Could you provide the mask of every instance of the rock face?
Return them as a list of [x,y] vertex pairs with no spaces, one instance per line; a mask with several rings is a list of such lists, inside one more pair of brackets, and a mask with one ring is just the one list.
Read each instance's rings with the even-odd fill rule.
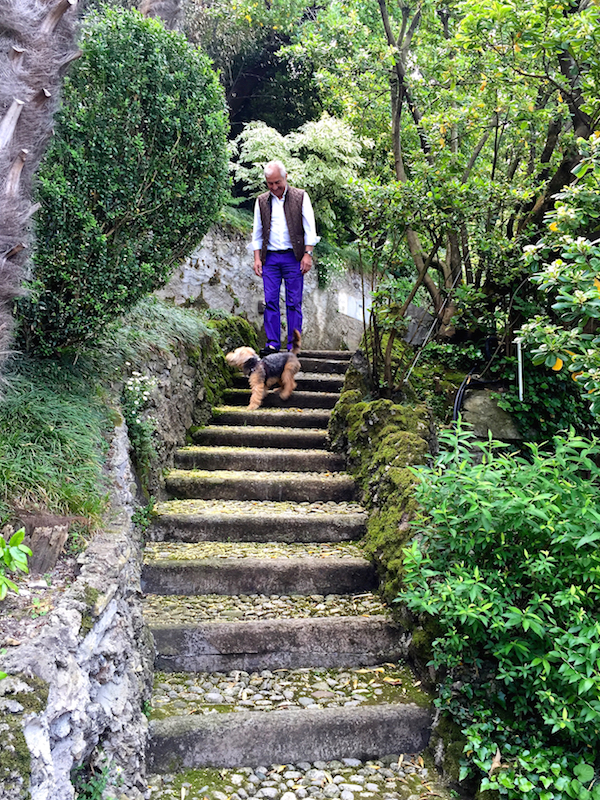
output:
[[[150,696],[153,649],[142,619],[140,603],[140,546],[131,522],[134,484],[128,456],[128,440],[123,424],[116,430],[107,467],[112,488],[112,508],[102,532],[98,532],[82,557],[80,574],[48,617],[48,621],[35,638],[11,649],[0,659],[0,668],[13,677],[0,705],[0,728],[15,738],[15,768],[22,768],[20,777],[4,769],[0,775],[0,796],[5,800],[30,797],[34,800],[72,800],[75,793],[69,776],[73,767],[103,751],[113,770],[121,773],[123,791],[131,798],[141,797],[144,771],[143,758],[148,721],[142,712],[142,701]],[[39,699],[41,686],[48,699],[37,706],[26,702],[29,688]]]
[[[160,298],[173,300],[178,305],[191,304],[203,307],[220,308],[235,314],[243,313],[252,324],[261,330],[263,323],[262,311],[263,295],[262,280],[255,275],[252,269],[252,254],[250,250],[250,236],[216,227],[207,233],[198,249],[176,270],[167,286],[157,293]],[[317,268],[305,275],[303,309],[303,348],[308,349],[357,349],[363,332],[362,315],[360,311],[362,296],[359,276],[334,277],[327,289],[319,289],[317,281]],[[285,322],[285,304],[282,287],[282,322]]]
[[498,402],[492,395],[492,391],[488,389],[468,391],[464,402],[462,414],[464,421],[470,424],[476,437],[487,440],[489,430],[495,440],[507,442],[517,442],[522,440],[522,436],[519,432],[514,421],[510,415],[498,406]]

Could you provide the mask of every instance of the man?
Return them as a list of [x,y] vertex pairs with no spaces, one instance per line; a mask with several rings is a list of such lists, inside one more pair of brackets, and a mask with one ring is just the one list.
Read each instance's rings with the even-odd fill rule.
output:
[[313,250],[318,241],[313,210],[308,194],[303,190],[288,186],[286,169],[281,161],[270,161],[264,169],[265,179],[269,190],[257,198],[254,211],[253,242],[255,275],[263,278],[265,302],[264,322],[266,337],[266,347],[259,353],[262,357],[279,351],[281,344],[281,328],[279,295],[282,279],[285,284],[287,327],[287,349],[292,351],[294,330],[302,331],[302,300],[304,276],[312,267]]

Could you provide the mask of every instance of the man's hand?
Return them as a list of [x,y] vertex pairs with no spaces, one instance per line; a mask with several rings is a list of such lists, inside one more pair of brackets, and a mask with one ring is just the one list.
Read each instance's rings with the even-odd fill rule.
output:
[[255,258],[253,266],[254,271],[257,276],[261,277],[262,275],[262,263],[260,259],[261,258]]
[[300,268],[303,275],[309,272],[312,267],[312,258],[309,254],[305,253],[300,263]]

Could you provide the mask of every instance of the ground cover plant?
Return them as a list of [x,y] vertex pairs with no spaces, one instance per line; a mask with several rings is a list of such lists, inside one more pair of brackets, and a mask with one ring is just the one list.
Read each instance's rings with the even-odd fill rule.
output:
[[598,798],[600,793],[594,762],[600,741],[600,552],[597,545],[600,538],[600,443],[570,433],[554,437],[551,450],[530,443],[525,454],[508,453],[498,442],[479,443],[460,429],[440,435],[442,450],[435,466],[412,469],[419,480],[416,496],[424,511],[415,524],[416,538],[404,552],[404,588],[398,598],[417,614],[435,620],[440,634],[433,642],[433,664],[445,677],[438,705],[456,715],[467,738],[466,760],[461,776],[479,775],[482,789],[494,789],[507,798],[552,800]]

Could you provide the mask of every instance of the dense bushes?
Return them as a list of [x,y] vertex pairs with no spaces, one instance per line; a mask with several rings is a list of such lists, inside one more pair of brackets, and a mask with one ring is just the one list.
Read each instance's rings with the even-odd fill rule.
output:
[[225,145],[226,123],[222,92],[206,58],[179,35],[165,30],[158,21],[143,18],[137,13],[122,10],[90,15],[84,31],[83,54],[66,81],[63,106],[56,122],[56,134],[39,173],[38,198],[41,204],[36,226],[37,250],[34,256],[35,270],[28,297],[19,305],[22,337],[27,347],[44,355],[94,338],[106,324],[166,281],[173,267],[199,242],[219,210],[227,177]]
[[600,625],[597,620],[600,603],[600,523],[598,443],[571,434],[554,438],[554,452],[545,452],[531,444],[529,456],[502,453],[500,443],[483,443],[475,448],[484,459],[478,463],[471,436],[460,431],[439,437],[445,447],[435,467],[415,470],[421,479],[416,497],[426,511],[418,526],[418,536],[405,552],[405,589],[400,596],[411,610],[435,618],[441,633],[433,643],[433,663],[448,675],[441,706],[451,709],[465,725],[472,759],[488,776],[482,786],[520,800],[600,797],[600,786],[593,791],[582,785],[583,776],[595,777],[587,762],[600,743]]

